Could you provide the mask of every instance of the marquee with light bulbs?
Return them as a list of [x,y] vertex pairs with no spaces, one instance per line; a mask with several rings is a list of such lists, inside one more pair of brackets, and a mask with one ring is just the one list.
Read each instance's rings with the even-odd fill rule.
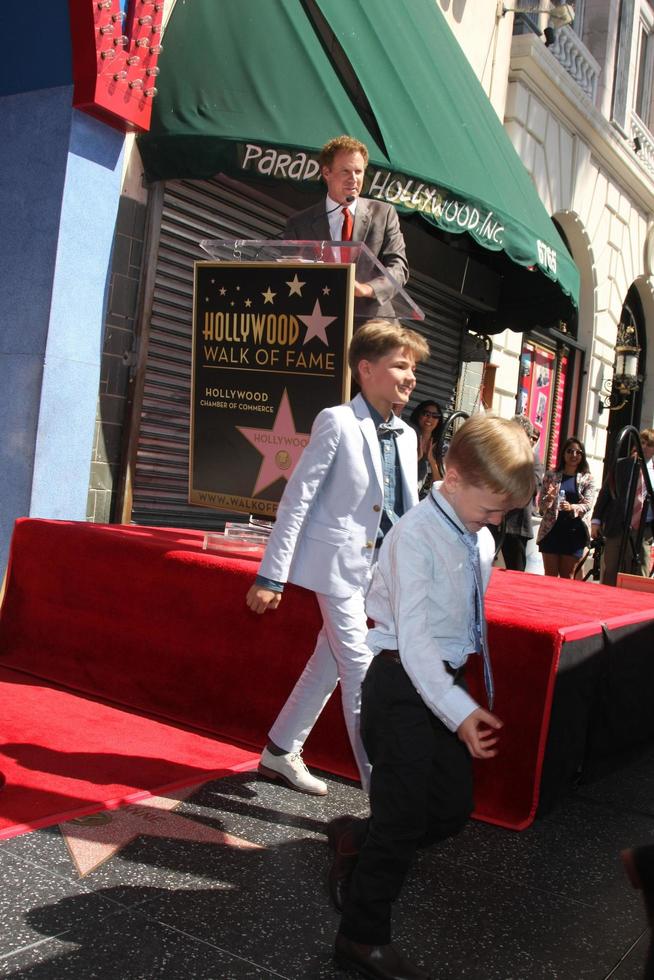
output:
[[74,106],[123,131],[147,131],[150,125],[152,102],[157,92],[155,83],[159,70],[157,63],[162,48],[161,39],[164,0],[129,0],[122,9],[120,0],[69,0],[73,56],[74,91],[73,102]]

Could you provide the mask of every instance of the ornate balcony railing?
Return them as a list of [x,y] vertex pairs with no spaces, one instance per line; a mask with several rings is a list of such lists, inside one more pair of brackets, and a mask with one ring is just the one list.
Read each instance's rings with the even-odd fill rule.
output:
[[598,63],[580,39],[570,27],[563,27],[555,31],[555,39],[549,50],[592,102],[595,103],[600,67]]
[[[553,31],[554,41],[548,49],[591,101],[595,103],[600,67],[598,63],[574,31],[568,26]],[[542,32],[537,17],[526,12],[516,10],[513,31],[514,35],[533,33],[542,37]],[[518,0],[519,6],[529,6],[524,0]]]
[[631,116],[631,136],[636,154],[651,175],[654,176],[654,137],[650,131],[645,125],[637,114],[632,109]]

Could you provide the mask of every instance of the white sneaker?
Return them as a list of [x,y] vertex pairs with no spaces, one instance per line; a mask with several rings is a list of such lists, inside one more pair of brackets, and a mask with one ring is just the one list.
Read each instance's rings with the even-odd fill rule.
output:
[[258,767],[258,772],[267,777],[274,780],[280,779],[292,788],[307,794],[321,796],[327,795],[327,787],[326,783],[312,776],[301,757],[301,751],[275,756],[266,747],[262,753]]

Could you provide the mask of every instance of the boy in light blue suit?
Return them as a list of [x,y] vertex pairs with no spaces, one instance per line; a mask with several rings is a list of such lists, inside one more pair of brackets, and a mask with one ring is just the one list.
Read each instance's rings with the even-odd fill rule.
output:
[[309,773],[301,758],[302,746],[339,680],[345,720],[364,789],[368,789],[370,766],[359,733],[360,688],[372,655],[366,643],[367,623],[364,602],[374,562],[385,533],[417,500],[417,449],[415,432],[396,417],[392,409],[405,406],[415,385],[415,365],[429,354],[425,339],[395,321],[371,320],[355,332],[348,354],[349,365],[362,391],[351,402],[321,411],[315,420],[310,439],[286,487],[258,575],[246,598],[249,608],[258,614],[277,607],[286,581],[314,590],[324,621],[313,653],[271,730],[258,768],[262,774],[314,795],[326,795],[326,784]]

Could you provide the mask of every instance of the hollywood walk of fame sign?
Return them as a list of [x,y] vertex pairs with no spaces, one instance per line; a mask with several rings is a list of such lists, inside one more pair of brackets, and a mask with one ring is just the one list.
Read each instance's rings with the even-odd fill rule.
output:
[[307,442],[313,421],[322,408],[341,403],[348,397],[350,376],[345,355],[351,334],[354,278],[352,265],[296,262],[227,262],[198,262],[195,266],[189,498],[190,503],[272,519],[286,484]]

